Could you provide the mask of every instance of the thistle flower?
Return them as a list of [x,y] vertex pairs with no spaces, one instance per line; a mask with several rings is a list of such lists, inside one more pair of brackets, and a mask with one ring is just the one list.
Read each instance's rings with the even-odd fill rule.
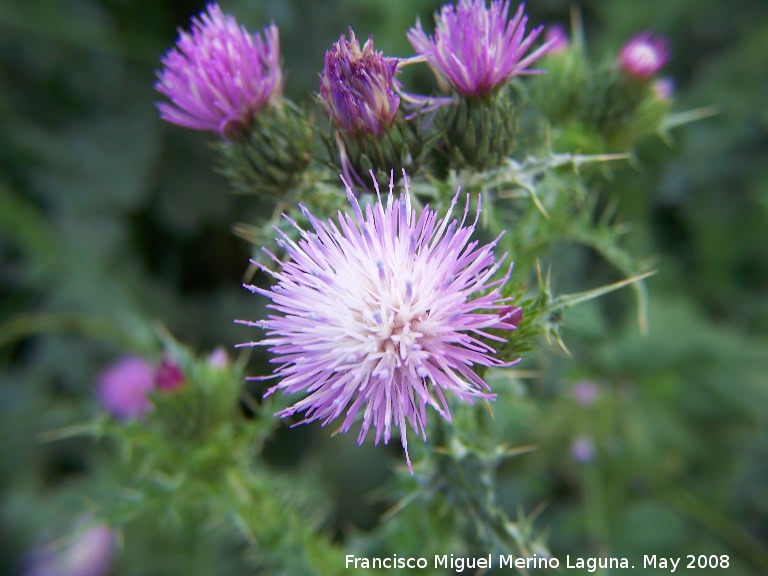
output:
[[416,52],[424,57],[440,79],[445,81],[452,89],[464,96],[477,97],[492,93],[507,82],[512,76],[543,72],[527,68],[551,49],[552,43],[547,43],[525,56],[530,47],[543,30],[543,26],[537,27],[525,38],[527,17],[524,13],[524,3],[520,5],[513,19],[508,21],[509,0],[492,2],[490,8],[485,7],[485,0],[459,0],[458,6],[444,5],[439,14],[435,14],[436,28],[434,35],[427,36],[418,20],[415,27],[410,29],[407,35]]
[[253,262],[278,281],[270,290],[246,285],[249,290],[269,298],[276,313],[259,322],[237,321],[268,330],[264,339],[239,346],[267,346],[279,365],[273,375],[254,379],[280,378],[281,382],[269,389],[267,395],[281,389],[285,394],[302,393],[306,396],[276,415],[286,417],[304,411],[304,423],[320,420],[324,425],[343,417],[339,431],[346,433],[362,410],[362,421],[357,442],[362,443],[371,427],[376,429],[376,442],[389,443],[393,425],[399,430],[409,469],[413,472],[407,446],[406,423],[426,440],[427,406],[432,406],[440,416],[450,421],[449,396],[470,404],[476,398],[493,400],[496,396],[471,367],[509,365],[497,358],[487,340],[505,341],[486,332],[489,328],[515,330],[512,320],[520,317],[520,310],[499,294],[511,271],[499,279],[491,280],[506,258],[496,260],[493,251],[498,240],[484,246],[470,240],[479,218],[479,207],[474,224],[466,225],[469,197],[461,221],[450,220],[459,195],[458,190],[445,217],[426,207],[418,217],[412,206],[407,179],[403,172],[405,193],[395,200],[392,176],[388,198],[383,201],[376,187],[377,202],[362,209],[349,185],[343,178],[353,214],[339,212],[338,221],[322,222],[301,207],[313,230],[308,232],[292,221],[302,238],[296,243],[283,233],[278,241],[290,258],[277,273]]
[[619,59],[621,68],[630,76],[640,79],[646,79],[657,73],[666,63],[669,57],[669,50],[666,40],[659,36],[654,36],[647,31],[638,34],[631,38],[621,49]]
[[97,384],[99,401],[104,408],[116,417],[122,419],[139,418],[152,408],[148,396],[155,386],[155,375],[153,366],[140,357],[132,356],[123,359],[105,370],[98,378]]
[[334,124],[348,135],[371,135],[378,138],[395,120],[400,100],[394,89],[394,77],[397,66],[397,60],[384,57],[382,52],[376,52],[371,35],[361,49],[352,29],[349,28],[349,41],[342,34],[332,48],[326,52],[324,69],[320,77],[319,101],[322,108]]
[[211,2],[198,18],[193,18],[191,33],[180,30],[176,46],[168,51],[161,60],[164,68],[157,73],[159,79],[154,88],[170,99],[172,104],[163,102],[156,104],[164,120],[192,129],[217,132],[224,138],[235,134],[250,123],[253,116],[282,95],[283,81],[280,65],[279,33],[275,24],[265,28],[263,34],[249,34],[231,15],[225,15],[217,4]]

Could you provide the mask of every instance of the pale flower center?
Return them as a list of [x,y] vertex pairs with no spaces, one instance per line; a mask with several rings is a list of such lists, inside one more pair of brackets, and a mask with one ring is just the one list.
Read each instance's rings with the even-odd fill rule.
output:
[[377,330],[374,335],[377,351],[389,354],[396,354],[402,360],[406,360],[409,352],[420,348],[417,341],[424,335],[419,331],[422,318],[417,318],[413,316],[410,310],[401,310],[391,312],[386,318],[382,318],[381,313],[377,311],[372,315],[377,323]]
[[428,354],[423,349],[425,338],[434,327],[429,320],[430,312],[413,297],[411,282],[394,282],[399,286],[391,286],[392,292],[382,291],[369,301],[369,310],[365,324],[368,357],[376,362],[371,375],[387,380],[397,369],[413,370],[419,377],[427,377],[427,372],[422,363]]

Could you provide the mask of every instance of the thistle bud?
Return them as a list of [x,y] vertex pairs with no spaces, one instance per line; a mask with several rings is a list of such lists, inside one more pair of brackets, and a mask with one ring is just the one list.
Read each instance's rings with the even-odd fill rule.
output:
[[394,91],[394,77],[397,66],[397,60],[385,58],[382,52],[375,52],[372,35],[361,48],[351,27],[348,41],[343,34],[332,48],[326,52],[324,69],[320,77],[319,99],[321,107],[336,127],[349,136],[370,135],[378,139],[394,122],[401,98]]
[[656,74],[666,63],[669,57],[669,51],[667,41],[662,37],[653,35],[649,32],[644,32],[634,36],[622,47],[619,57],[620,66],[629,76],[639,79],[646,79]]
[[186,378],[179,365],[166,355],[161,360],[155,373],[154,379],[155,387],[159,390],[166,392],[175,390],[184,385]]
[[343,34],[326,54],[324,70],[321,74],[318,98],[321,107],[336,129],[336,135],[329,147],[337,150],[341,171],[357,184],[366,186],[362,176],[372,170],[380,176],[387,175],[392,171],[397,175],[405,168],[414,168],[423,147],[418,126],[398,115],[400,99],[395,89],[396,59],[386,57],[375,49],[372,36],[361,47],[351,27],[348,41]]

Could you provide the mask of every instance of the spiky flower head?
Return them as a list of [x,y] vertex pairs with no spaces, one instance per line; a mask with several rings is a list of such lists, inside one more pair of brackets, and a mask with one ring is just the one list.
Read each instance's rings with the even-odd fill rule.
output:
[[551,44],[545,44],[527,55],[526,53],[543,30],[543,26],[536,27],[526,38],[525,29],[528,17],[524,14],[524,4],[520,5],[513,19],[508,19],[509,1],[494,0],[488,9],[484,0],[459,0],[458,5],[444,5],[439,13],[435,15],[436,27],[434,35],[427,36],[418,20],[415,27],[410,29],[407,35],[416,52],[424,57],[440,79],[446,82],[455,91],[464,96],[477,97],[492,93],[515,75],[540,73],[541,71],[529,69],[530,65],[549,51]]
[[230,15],[225,15],[217,4],[211,2],[199,17],[193,18],[191,32],[180,31],[176,46],[168,51],[161,60],[163,68],[159,73],[155,88],[170,99],[172,103],[160,102],[157,106],[163,119],[172,123],[197,130],[218,132],[223,138],[233,136],[249,125],[255,115],[270,103],[279,99],[283,89],[283,79],[280,64],[279,31],[275,25],[267,26],[262,35],[258,33],[252,35]]
[[646,79],[656,74],[666,63],[669,57],[669,48],[666,40],[660,36],[654,36],[647,31],[638,34],[631,38],[622,48],[619,56],[620,66],[628,75],[640,79]]
[[378,138],[395,120],[400,100],[394,89],[394,77],[397,67],[397,60],[384,57],[382,52],[376,52],[371,35],[361,49],[360,45],[351,27],[349,33],[349,40],[342,34],[337,42],[326,52],[324,69],[320,76],[319,102],[323,110],[337,128],[349,136],[368,135]]
[[292,222],[301,236],[297,243],[281,232],[278,242],[290,257],[276,273],[253,262],[278,281],[270,290],[252,286],[245,287],[272,300],[269,307],[278,312],[259,322],[237,321],[266,329],[266,338],[240,346],[267,346],[279,365],[273,376],[281,379],[267,394],[280,390],[287,394],[302,393],[306,396],[277,415],[284,417],[305,412],[304,422],[321,421],[324,425],[343,417],[340,432],[347,432],[361,411],[363,419],[357,442],[362,443],[371,427],[376,428],[376,441],[389,442],[393,426],[400,429],[401,441],[412,473],[406,438],[407,423],[426,440],[427,406],[432,406],[443,418],[450,420],[449,397],[470,403],[476,398],[495,399],[486,382],[473,371],[473,366],[504,366],[487,341],[504,339],[488,334],[487,329],[515,330],[522,311],[499,293],[510,274],[492,279],[505,260],[494,257],[495,241],[484,246],[470,239],[478,220],[468,225],[469,195],[461,221],[451,218],[459,194],[458,190],[445,217],[426,207],[418,216],[412,204],[404,172],[404,194],[395,199],[391,177],[389,194],[384,201],[376,188],[377,202],[362,209],[346,181],[346,191],[353,213],[339,213],[337,222],[319,220],[301,207],[313,230],[309,231]]
[[155,389],[155,374],[153,366],[145,360],[136,356],[129,356],[108,367],[99,375],[97,384],[99,401],[105,409],[119,419],[130,419],[142,417],[152,406],[149,395]]

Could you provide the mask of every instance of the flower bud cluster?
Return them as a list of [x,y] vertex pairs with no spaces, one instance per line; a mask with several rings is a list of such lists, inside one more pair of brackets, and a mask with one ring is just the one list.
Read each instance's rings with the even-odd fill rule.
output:
[[551,50],[543,62],[549,73],[531,81],[531,99],[552,124],[553,144],[558,149],[576,149],[591,153],[629,151],[642,137],[659,130],[669,110],[674,87],[671,79],[657,76],[670,57],[667,40],[646,31],[634,36],[624,44],[617,55],[599,64],[591,61],[583,44],[581,31],[577,30],[574,40],[570,41],[562,28],[558,28],[551,39],[556,49]]
[[[330,163],[357,185],[365,187],[369,169],[378,175],[417,169],[430,162],[456,169],[486,170],[502,165],[517,147],[518,123],[526,92],[553,125],[554,145],[590,152],[623,151],[662,122],[671,102],[673,82],[656,76],[670,57],[667,40],[645,31],[631,38],[608,65],[593,64],[587,57],[580,34],[572,41],[563,26],[536,26],[529,30],[524,3],[511,13],[510,0],[458,0],[444,5],[435,15],[435,28],[430,33],[419,21],[406,33],[416,56],[396,59],[376,50],[372,35],[362,45],[351,28],[326,51],[316,102],[330,122],[331,134],[322,138],[330,153]],[[220,155],[220,169],[236,190],[280,197],[297,187],[312,158],[312,116],[284,99],[278,30],[273,24],[253,36],[215,4],[209,4],[205,12],[193,20],[191,32],[181,32],[176,46],[165,55],[156,88],[172,101],[158,104],[163,119],[191,128],[219,132],[225,140],[215,147]],[[442,95],[422,95],[408,92],[397,77],[404,66],[425,63],[433,70]],[[530,90],[521,92],[519,78],[531,75]]]
[[[406,34],[417,54],[411,58],[390,58],[375,49],[372,36],[361,45],[351,27],[326,53],[316,101],[332,125],[333,132],[328,140],[332,161],[351,181],[362,185],[367,171],[414,170],[431,150],[447,155],[456,167],[482,168],[500,163],[512,151],[516,127],[517,107],[505,88],[518,76],[543,73],[530,66],[558,44],[555,38],[533,47],[544,28],[538,25],[526,35],[527,16],[522,3],[510,19],[510,1],[494,0],[489,7],[484,0],[459,0],[456,5],[447,4],[435,15],[435,33],[427,35],[420,22]],[[165,55],[156,88],[172,102],[157,104],[164,120],[194,129],[218,132],[225,140],[217,146],[221,159],[221,170],[237,190],[276,195],[289,191],[308,164],[311,140],[305,118],[283,113],[275,120],[273,109],[285,109],[277,27],[270,25],[262,34],[251,35],[230,16],[224,14],[216,4],[209,4],[205,13],[194,19],[191,32],[181,32],[176,47]],[[426,61],[448,95],[433,97],[407,93],[396,77],[403,66]],[[434,123],[424,121],[423,113],[433,108],[443,108]],[[470,125],[461,120],[469,106],[473,110]],[[422,129],[429,123],[429,135]],[[404,111],[404,101],[412,109]]]

